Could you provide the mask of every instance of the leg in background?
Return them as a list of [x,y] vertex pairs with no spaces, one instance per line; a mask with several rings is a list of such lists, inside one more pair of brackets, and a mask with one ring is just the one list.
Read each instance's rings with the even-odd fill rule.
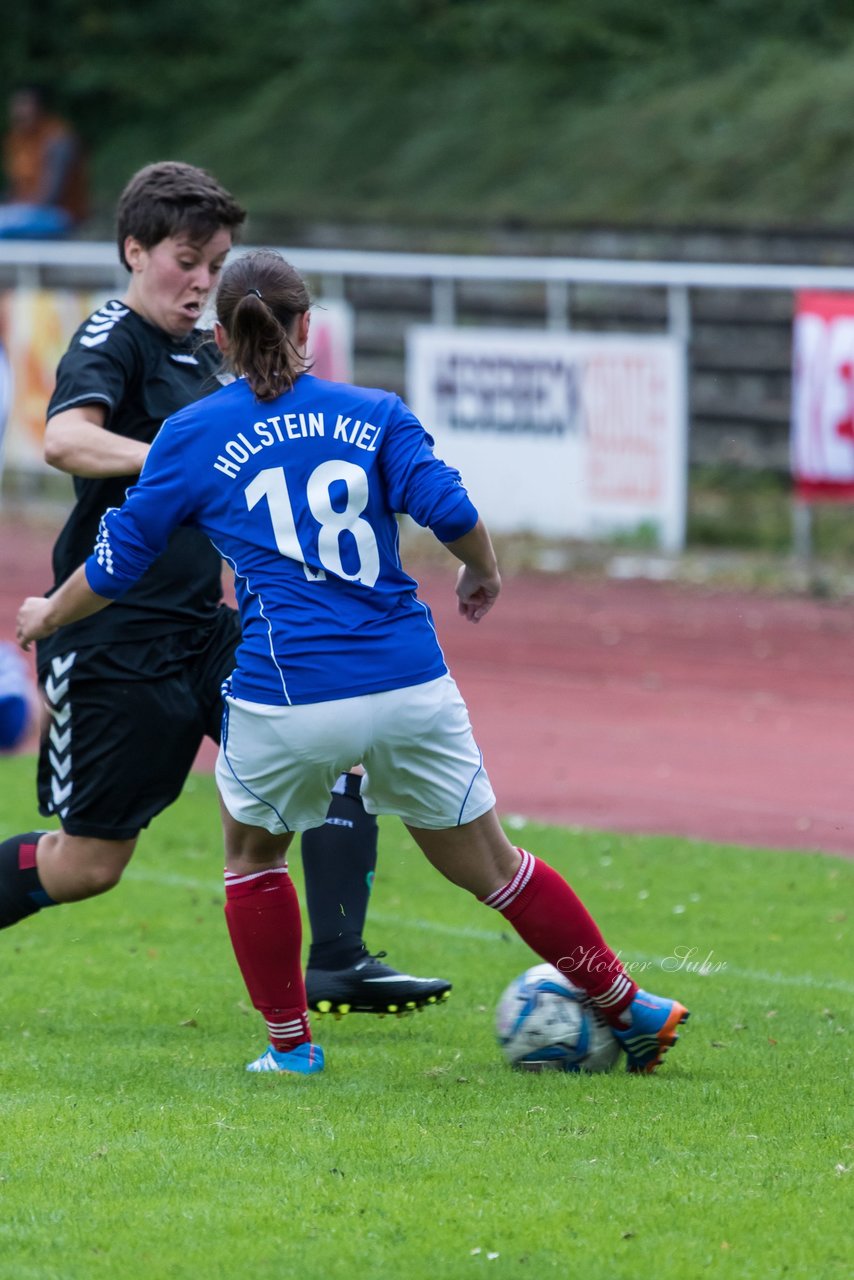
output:
[[308,959],[308,969],[337,970],[347,968],[363,957],[363,933],[377,860],[378,830],[376,818],[365,811],[360,796],[360,776],[349,772],[339,779],[341,790],[333,795],[324,825],[304,832],[301,838],[301,850],[305,880],[306,908],[311,928],[311,943]]
[[360,774],[348,771],[338,779],[324,826],[304,832],[301,841],[307,908],[312,934],[305,981],[309,1008],[322,1012],[404,1013],[443,1001],[450,994],[451,984],[443,979],[417,977],[399,972],[383,962],[384,951],[371,956],[362,938],[377,858],[378,831],[376,818],[365,811],[360,796]]
[[117,884],[134,851],[136,838],[118,841],[76,836],[61,831],[36,831],[12,837],[0,844],[0,928],[7,927],[45,907],[83,900],[105,892]]

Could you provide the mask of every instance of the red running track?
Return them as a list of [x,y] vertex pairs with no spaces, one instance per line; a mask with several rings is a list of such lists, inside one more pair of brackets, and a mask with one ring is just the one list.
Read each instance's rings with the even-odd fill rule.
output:
[[[476,627],[456,616],[451,561],[446,572],[430,568],[421,573],[422,596],[431,604],[446,657],[467,702],[502,812],[558,823],[621,831],[670,834],[752,845],[854,854],[854,607],[850,603],[705,590],[638,581],[578,580],[566,576],[530,575],[509,578],[496,609]],[[17,601],[47,584],[51,531],[0,518],[0,636],[11,637]],[[199,765],[209,768],[214,752],[204,748]]]

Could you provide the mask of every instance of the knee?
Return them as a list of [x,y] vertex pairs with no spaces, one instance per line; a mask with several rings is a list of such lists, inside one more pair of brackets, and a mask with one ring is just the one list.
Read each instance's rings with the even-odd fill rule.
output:
[[280,853],[254,850],[250,851],[237,849],[226,852],[225,865],[225,871],[229,876],[238,877],[260,874],[267,871],[279,869],[283,867],[287,868],[287,861],[284,855]]
[[252,827],[238,822],[232,818],[223,805],[222,814],[225,854],[225,869],[231,875],[241,876],[285,866],[288,850],[293,838],[292,834],[271,833],[262,828]]
[[135,847],[135,841],[110,841],[71,836],[64,832],[46,833],[39,844],[38,862],[41,881],[47,892],[58,902],[74,902],[105,893],[117,885]]
[[93,862],[92,864],[80,869],[77,874],[78,887],[82,896],[91,897],[100,895],[116,887],[120,881],[124,870],[124,865],[119,866],[106,862]]
[[126,865],[126,858],[112,856],[112,850],[90,849],[76,845],[70,855],[64,859],[60,875],[64,886],[63,901],[81,900],[100,895],[114,888],[119,882]]

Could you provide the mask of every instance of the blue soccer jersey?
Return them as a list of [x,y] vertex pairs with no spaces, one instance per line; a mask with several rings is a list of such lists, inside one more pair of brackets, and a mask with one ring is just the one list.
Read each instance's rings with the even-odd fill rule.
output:
[[435,679],[447,671],[428,607],[416,598],[417,583],[401,569],[395,513],[406,513],[445,543],[462,536],[475,526],[478,517],[457,472],[435,457],[430,436],[399,397],[387,392],[328,382],[304,373],[291,390],[272,402],[257,401],[243,378],[169,417],[152,445],[139,481],[129,492],[124,506],[107,511],[85,573],[92,590],[106,598],[118,598],[165,547],[171,531],[181,523],[201,528],[234,571],[243,635],[229,691],[236,697],[276,705],[320,702],[402,687]]

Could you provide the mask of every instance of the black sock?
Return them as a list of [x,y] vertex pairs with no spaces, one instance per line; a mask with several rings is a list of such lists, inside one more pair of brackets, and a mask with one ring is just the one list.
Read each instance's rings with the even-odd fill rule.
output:
[[345,774],[345,794],[333,794],[324,826],[303,832],[301,843],[307,909],[312,936],[307,966],[329,970],[349,967],[365,952],[362,937],[377,857],[378,828],[375,817],[366,813],[359,795],[360,776]]
[[42,832],[31,832],[12,837],[0,844],[0,928],[7,927],[47,906],[56,905],[42,887],[36,864],[36,847]]

